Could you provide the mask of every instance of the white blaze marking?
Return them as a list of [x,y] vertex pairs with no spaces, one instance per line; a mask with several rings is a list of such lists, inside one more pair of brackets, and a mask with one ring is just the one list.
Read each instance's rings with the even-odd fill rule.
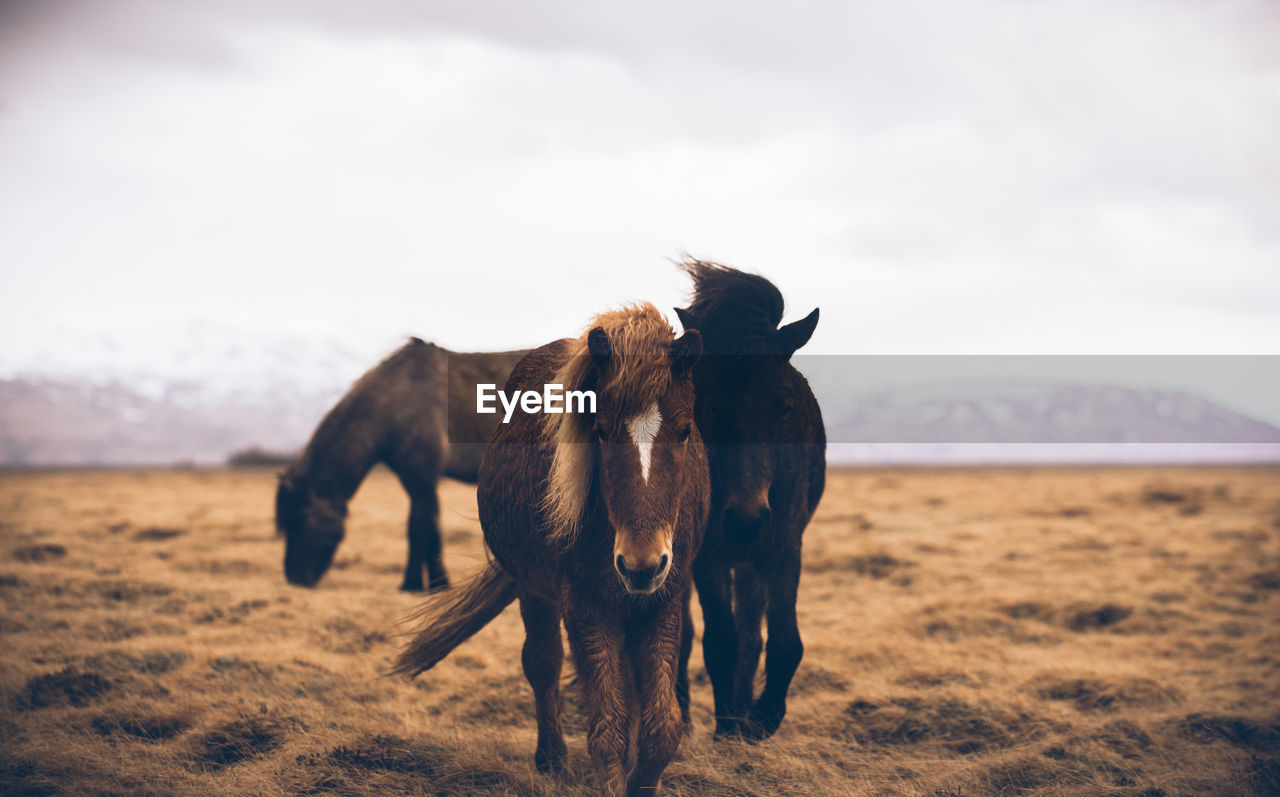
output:
[[663,420],[656,404],[653,404],[644,412],[628,420],[627,425],[628,430],[638,450],[641,466],[643,480],[647,484],[649,475],[652,446]]

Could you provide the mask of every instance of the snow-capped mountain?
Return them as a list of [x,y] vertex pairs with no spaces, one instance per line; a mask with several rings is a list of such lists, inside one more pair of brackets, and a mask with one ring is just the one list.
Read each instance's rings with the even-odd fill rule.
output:
[[[402,342],[402,338],[355,345],[310,338],[262,335],[209,324],[190,324],[178,328],[142,330],[109,338],[67,335],[0,354],[0,466],[219,464],[233,452],[252,447],[285,452],[299,450],[323,415],[356,378]],[[851,388],[850,375],[837,373],[834,378],[810,378],[823,408],[832,461],[1121,461],[1152,458],[1187,461],[1280,460],[1280,429],[1185,392],[1022,381],[971,382],[870,390]]]
[[276,451],[297,451],[324,413],[359,375],[402,341],[392,341],[379,348],[298,337],[264,335],[237,328],[205,323],[140,328],[105,336],[65,333],[8,349],[0,357],[0,465],[17,466],[221,463],[232,452],[252,445]]

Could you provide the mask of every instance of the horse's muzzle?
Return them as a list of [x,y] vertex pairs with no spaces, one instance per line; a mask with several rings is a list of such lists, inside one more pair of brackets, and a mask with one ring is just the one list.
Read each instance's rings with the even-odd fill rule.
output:
[[627,560],[622,554],[616,555],[614,564],[625,589],[632,594],[650,594],[661,587],[670,570],[671,556],[667,553],[663,553],[656,564],[649,567],[633,568],[629,567]]
[[769,506],[765,505],[749,509],[744,508],[732,503],[725,511],[724,520],[724,529],[725,537],[729,542],[738,543],[752,543],[759,539],[764,530],[768,528],[771,522],[771,510]]

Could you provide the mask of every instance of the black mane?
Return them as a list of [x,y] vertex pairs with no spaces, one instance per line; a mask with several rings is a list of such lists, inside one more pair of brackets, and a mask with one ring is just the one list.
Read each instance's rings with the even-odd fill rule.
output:
[[703,336],[705,351],[710,354],[745,355],[777,354],[777,328],[783,317],[784,303],[781,293],[770,281],[761,276],[744,272],[712,262],[686,258],[678,264],[694,280],[694,296],[687,310],[693,321],[693,325]]

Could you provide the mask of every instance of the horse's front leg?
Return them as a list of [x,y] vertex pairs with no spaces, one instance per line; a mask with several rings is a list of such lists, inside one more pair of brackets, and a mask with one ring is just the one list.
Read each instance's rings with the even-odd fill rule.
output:
[[449,582],[441,561],[442,548],[439,524],[439,503],[435,485],[416,486],[410,493],[411,502],[408,529],[409,549],[404,578],[401,589],[408,591],[421,591],[423,587],[423,565],[428,569],[428,589],[433,592],[447,587]]
[[686,609],[685,600],[671,600],[650,625],[629,634],[628,649],[635,675],[639,704],[638,761],[627,791],[633,796],[659,794],[661,774],[675,754],[683,734],[684,722],[677,693],[683,622]]
[[754,684],[763,645],[761,625],[765,607],[766,595],[761,579],[754,566],[745,564],[740,566],[734,571],[735,622],[738,638],[738,660],[735,672],[733,695],[733,715],[739,717],[746,717],[751,708],[754,694]]
[[631,717],[627,707],[632,675],[625,666],[624,655],[625,638],[616,623],[584,616],[571,610],[566,613],[566,628],[588,711],[588,748],[597,772],[599,792],[610,797],[622,797],[627,784],[626,769]]
[[796,614],[797,593],[801,570],[799,537],[795,545],[780,554],[778,570],[769,583],[767,616],[768,640],[765,655],[766,684],[759,699],[752,706],[744,731],[748,735],[755,738],[768,738],[778,729],[786,713],[786,699],[790,684],[803,656],[803,644],[798,630]]
[[735,733],[738,729],[741,719],[735,712],[734,697],[735,673],[738,661],[738,639],[732,605],[731,577],[728,564],[709,555],[705,548],[694,562],[693,574],[703,614],[704,625],[702,643],[704,662],[712,685],[716,725],[715,736]]
[[694,639],[694,630],[690,606],[692,589],[686,592],[682,604],[682,628],[677,676],[676,693],[680,709],[685,732],[689,733],[692,729],[690,709],[690,692],[688,666]]

